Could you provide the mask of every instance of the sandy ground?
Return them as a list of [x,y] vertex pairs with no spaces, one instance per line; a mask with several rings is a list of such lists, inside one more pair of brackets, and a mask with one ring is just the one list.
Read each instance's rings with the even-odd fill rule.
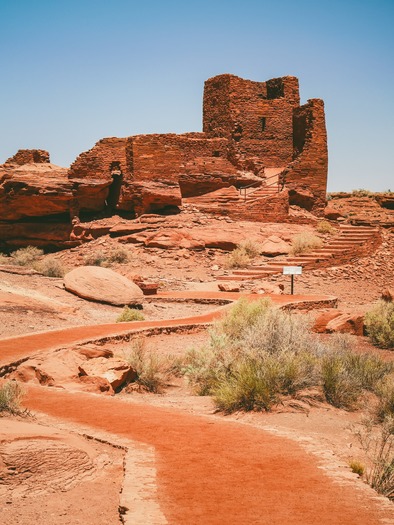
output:
[[[393,505],[375,495],[347,466],[350,460],[364,458],[353,428],[363,416],[363,411],[350,413],[321,404],[316,406],[283,406],[268,414],[237,414],[225,417],[215,413],[211,398],[194,396],[184,380],[174,379],[162,395],[135,393],[104,399],[98,395],[81,394],[80,398],[57,389],[31,388],[26,403],[31,410],[48,413],[35,419],[0,418],[0,522],[9,525],[24,525],[33,521],[49,524],[115,524],[120,522],[118,508],[122,499],[122,487],[135,498],[136,485],[149,495],[138,502],[139,516],[129,509],[129,519],[138,524],[200,524],[245,523],[350,524],[394,523]],[[0,272],[0,338],[76,326],[100,325],[114,322],[121,309],[107,305],[87,302],[66,292],[60,279]],[[385,287],[393,286],[394,234],[387,231],[384,235],[384,243],[374,255],[337,268],[307,272],[296,281],[296,292],[336,295],[340,300],[340,308],[346,311],[366,311]],[[215,277],[223,272],[227,254],[219,250],[195,252],[152,250],[132,245],[133,263],[114,267],[125,275],[137,274],[160,281],[162,290],[216,290]],[[207,331],[201,329],[146,337],[147,346],[159,352],[180,355],[207,342]],[[144,305],[144,317],[149,321],[200,315],[216,309],[218,305],[154,300]],[[103,244],[101,239],[94,243],[56,255],[66,263],[79,262],[92,250]],[[124,464],[127,446],[138,443],[130,456],[129,472],[142,468],[139,483],[125,481]],[[359,351],[373,351],[392,361],[393,354],[374,349],[366,338],[353,338]],[[120,354],[128,351],[131,340],[122,339],[102,344]],[[289,507],[273,511],[272,503],[284,497]],[[288,284],[284,276],[273,280]],[[100,438],[86,440],[84,433]]]

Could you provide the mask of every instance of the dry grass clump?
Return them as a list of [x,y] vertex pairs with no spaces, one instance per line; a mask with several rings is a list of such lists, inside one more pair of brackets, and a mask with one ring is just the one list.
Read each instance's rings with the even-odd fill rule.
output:
[[372,420],[363,421],[362,429],[357,432],[358,438],[367,457],[368,465],[365,469],[364,476],[366,482],[379,493],[394,501],[394,418],[391,416],[384,420],[382,425],[376,426]]
[[260,254],[260,245],[257,243],[249,240],[242,243],[238,245],[236,249],[232,251],[227,260],[225,266],[229,269],[245,268],[250,264],[252,260]]
[[368,334],[374,344],[382,348],[394,348],[394,302],[388,302],[381,299],[365,316],[365,325]]
[[352,409],[357,406],[365,391],[378,392],[378,385],[393,371],[393,365],[383,362],[379,357],[366,354],[357,354],[351,351],[349,337],[341,334],[324,343],[310,331],[310,319],[274,308],[266,300],[251,303],[241,299],[211,331],[210,346],[189,352],[186,362],[185,373],[197,393],[203,395],[212,395],[218,408],[226,413],[241,410],[269,410],[286,396],[296,396],[299,391],[309,388],[317,388],[322,391],[327,402],[337,407]]
[[3,413],[7,413],[15,415],[22,413],[20,406],[21,401],[24,395],[24,390],[21,385],[21,384],[15,381],[8,381],[1,385],[0,386],[0,415]]
[[145,318],[143,314],[140,310],[134,309],[127,306],[126,305],[123,309],[121,314],[117,317],[116,322],[126,322],[141,321],[145,320]]
[[0,264],[7,264],[11,265],[31,267],[42,257],[44,252],[36,247],[32,246],[26,246],[28,247],[21,248],[13,252],[8,256],[1,254],[0,257]]
[[173,376],[177,375],[180,365],[177,358],[167,355],[163,356],[152,350],[147,348],[145,339],[140,337],[133,340],[131,344],[131,348],[128,353],[124,353],[123,357],[126,361],[137,373],[137,378],[135,382],[145,391],[156,393],[162,392],[165,387]]
[[38,262],[33,265],[36,270],[45,276],[50,277],[63,277],[67,271],[61,262],[53,257],[48,257],[43,260]]
[[354,189],[353,191],[352,189],[351,195],[354,197],[370,197],[374,195],[374,193],[368,190],[364,189]]
[[130,259],[129,252],[125,249],[120,247],[112,250],[107,254],[102,250],[98,250],[88,255],[84,259],[84,264],[88,266],[97,266],[108,267],[115,263],[127,263]]
[[294,236],[292,240],[291,255],[299,255],[317,249],[321,247],[323,243],[321,239],[315,235],[308,232],[304,232]]
[[316,230],[318,233],[325,234],[330,234],[330,235],[334,234],[336,230],[335,229],[330,222],[326,220],[322,220],[317,223]]

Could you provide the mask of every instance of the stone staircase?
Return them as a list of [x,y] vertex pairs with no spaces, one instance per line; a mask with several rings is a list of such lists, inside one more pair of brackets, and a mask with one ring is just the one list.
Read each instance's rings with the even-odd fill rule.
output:
[[245,269],[239,270],[234,270],[231,275],[223,276],[218,276],[217,280],[226,281],[235,281],[268,278],[272,275],[283,273],[283,267],[288,266],[300,266],[305,270],[333,266],[347,263],[353,257],[360,257],[369,255],[377,248],[381,241],[379,230],[378,228],[364,226],[362,227],[345,225],[341,225],[338,234],[325,245],[321,248],[299,256],[289,256],[281,258],[277,258],[263,265],[252,265]]

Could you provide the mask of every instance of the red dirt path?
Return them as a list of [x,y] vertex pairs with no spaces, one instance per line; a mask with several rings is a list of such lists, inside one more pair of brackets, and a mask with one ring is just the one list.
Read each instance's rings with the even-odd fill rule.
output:
[[157,471],[159,504],[170,525],[268,524],[273,525],[378,525],[383,517],[389,518],[389,513],[381,511],[378,504],[369,493],[352,484],[340,485],[319,469],[317,458],[307,453],[297,444],[287,439],[277,437],[259,429],[220,419],[194,416],[176,411],[125,402],[117,399],[85,394],[75,394],[30,386],[25,405],[30,409],[42,411],[48,414],[153,445],[157,452]]
[[[173,410],[153,407],[92,394],[74,393],[30,385],[25,403],[29,409],[43,412],[76,423],[87,425],[154,446],[157,453],[157,471],[159,504],[170,525],[221,525],[225,524],[304,525],[378,525],[384,518],[386,524],[394,523],[389,509],[384,509],[368,487],[354,483],[340,484],[319,468],[318,458],[306,452],[295,442],[252,427],[214,417],[195,416]],[[110,335],[140,328],[210,322],[222,312],[216,311],[202,316],[179,320],[82,327],[12,338],[0,341],[0,358],[2,362],[45,349],[62,346],[89,338]],[[308,300],[308,296],[278,297],[279,304]],[[232,300],[240,297],[236,294],[224,294]],[[312,297],[315,300],[324,300],[328,297]]]

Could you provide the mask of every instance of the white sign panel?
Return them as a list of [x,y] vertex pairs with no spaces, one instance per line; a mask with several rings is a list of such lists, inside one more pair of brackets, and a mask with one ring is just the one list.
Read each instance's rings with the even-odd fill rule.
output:
[[302,267],[300,266],[286,266],[288,267],[283,267],[283,274],[286,275],[301,275],[302,273]]

